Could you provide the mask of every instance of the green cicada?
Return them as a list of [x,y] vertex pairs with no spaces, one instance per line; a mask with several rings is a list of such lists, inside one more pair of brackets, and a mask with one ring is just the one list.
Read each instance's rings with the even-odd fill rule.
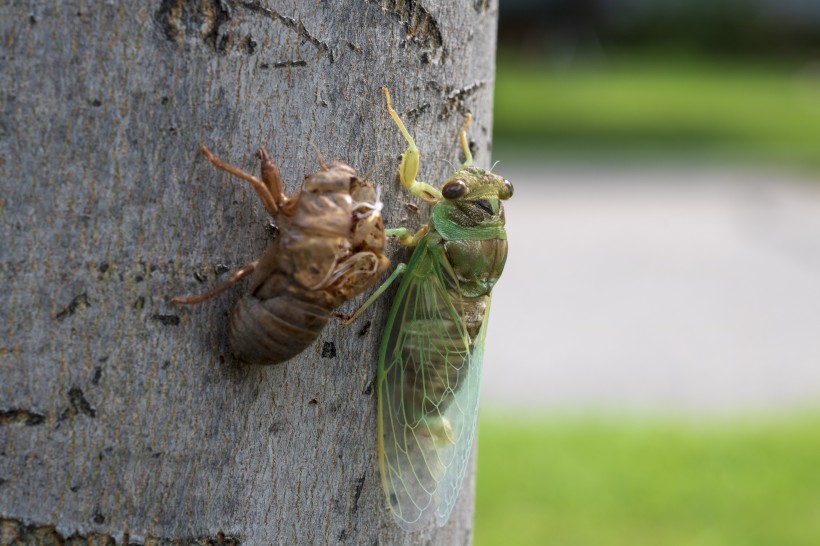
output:
[[491,292],[503,269],[507,254],[504,210],[501,201],[512,197],[514,187],[500,176],[473,166],[465,132],[471,120],[469,113],[459,136],[466,161],[439,189],[417,180],[420,152],[392,105],[388,90],[384,88],[388,110],[409,145],[400,160],[399,175],[403,187],[432,206],[431,221],[414,235],[404,228],[385,230],[386,234],[398,237],[403,244],[416,247],[408,264],[400,264],[386,282],[363,305],[351,322],[401,274],[402,278],[380,344],[377,380],[378,404],[378,456],[383,488],[390,508],[401,528],[411,531],[425,527],[433,517],[439,526],[445,524],[457,499],[472,450],[477,422],[479,386]]

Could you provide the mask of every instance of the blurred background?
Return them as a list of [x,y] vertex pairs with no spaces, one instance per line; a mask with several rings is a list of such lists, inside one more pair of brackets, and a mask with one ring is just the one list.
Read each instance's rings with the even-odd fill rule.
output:
[[501,0],[493,149],[496,171],[513,182],[517,194],[506,204],[510,254],[506,270],[494,294],[483,381],[475,540],[476,545],[783,546],[820,544],[820,154],[820,3],[815,0]]

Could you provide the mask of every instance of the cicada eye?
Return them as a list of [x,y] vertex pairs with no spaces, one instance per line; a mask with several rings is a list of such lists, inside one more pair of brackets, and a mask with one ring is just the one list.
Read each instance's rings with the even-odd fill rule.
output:
[[503,186],[499,192],[499,198],[503,200],[509,199],[513,196],[514,190],[512,185],[509,181],[505,179]]
[[469,189],[464,181],[460,180],[455,180],[445,184],[441,190],[442,196],[446,199],[455,199],[466,196]]

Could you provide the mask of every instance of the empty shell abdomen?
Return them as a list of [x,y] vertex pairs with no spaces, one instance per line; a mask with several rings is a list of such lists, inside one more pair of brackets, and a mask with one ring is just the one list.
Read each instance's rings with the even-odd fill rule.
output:
[[329,314],[326,308],[303,301],[297,300],[288,295],[281,295],[263,300],[251,295],[246,294],[237,303],[231,312],[229,337],[232,350],[237,358],[248,363],[263,364],[274,364],[288,360],[302,351],[316,339],[328,320]]

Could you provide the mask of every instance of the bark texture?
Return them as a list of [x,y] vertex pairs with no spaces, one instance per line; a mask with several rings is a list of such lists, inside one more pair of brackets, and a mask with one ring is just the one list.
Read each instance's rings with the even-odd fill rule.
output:
[[[0,493],[0,537],[7,542],[41,539],[74,544],[103,543],[380,544],[466,544],[471,540],[473,481],[469,475],[448,526],[407,535],[394,524],[383,500],[376,458],[375,357],[389,296],[348,329],[331,322],[316,344],[296,359],[278,367],[238,366],[229,358],[226,342],[227,313],[244,286],[196,308],[170,305],[169,296],[205,291],[260,254],[269,238],[266,213],[249,186],[213,168],[197,151],[203,142],[220,158],[256,173],[255,148],[265,144],[292,192],[317,165],[313,142],[325,157],[343,160],[382,184],[386,225],[416,227],[426,219],[427,207],[401,191],[393,175],[405,143],[387,114],[379,87],[387,84],[422,153],[421,179],[438,185],[460,159],[457,132],[468,109],[475,117],[470,133],[477,165],[488,167],[497,10],[496,1],[394,0],[287,1],[155,0],[148,2],[17,2],[0,4]],[[395,263],[407,256],[393,244],[389,255]]]

